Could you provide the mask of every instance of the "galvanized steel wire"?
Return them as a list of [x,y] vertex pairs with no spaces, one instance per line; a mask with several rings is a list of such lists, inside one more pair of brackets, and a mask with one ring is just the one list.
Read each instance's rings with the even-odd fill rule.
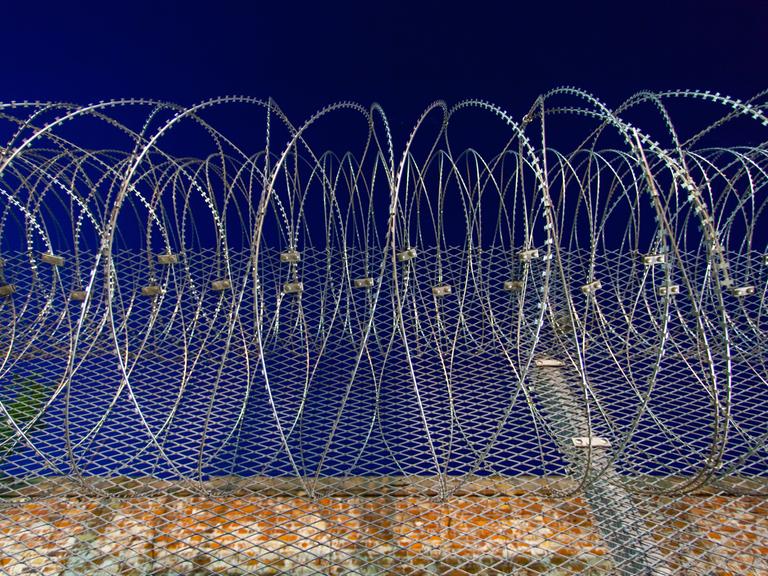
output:
[[[375,474],[437,477],[445,494],[474,474],[573,478],[565,495],[605,480],[632,492],[680,494],[717,482],[736,492],[765,493],[754,479],[766,471],[766,297],[768,262],[765,93],[745,101],[718,94],[688,90],[639,93],[614,109],[579,88],[560,88],[542,95],[521,118],[482,100],[430,104],[399,148],[382,107],[341,102],[325,107],[302,123],[293,123],[274,102],[236,96],[216,98],[189,107],[149,100],[113,100],[85,106],[50,101],[0,104],[0,207],[0,281],[0,409],[8,431],[0,441],[6,473],[22,483],[33,476],[64,476],[88,486],[90,477],[131,472],[199,482],[225,474],[296,476],[310,495],[323,477]],[[29,413],[12,407],[35,378],[48,383],[44,400]],[[548,362],[556,365],[567,385],[540,384]],[[109,430],[126,436],[108,452],[99,438]],[[605,439],[611,448],[571,444],[576,437]],[[269,437],[270,448],[249,459],[259,436]],[[263,135],[256,150],[241,133]],[[251,411],[263,414],[255,434]]]

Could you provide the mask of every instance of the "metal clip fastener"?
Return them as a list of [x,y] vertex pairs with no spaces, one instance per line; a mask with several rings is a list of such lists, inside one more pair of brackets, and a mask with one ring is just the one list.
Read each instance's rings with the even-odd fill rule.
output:
[[283,285],[283,292],[287,294],[299,294],[303,292],[303,286],[302,282],[288,282]]
[[603,448],[607,448],[611,446],[610,440],[602,437],[593,436],[589,437],[575,437],[571,439],[575,447],[584,447]]
[[560,367],[564,366],[564,362],[556,359],[544,358],[539,358],[534,360],[534,362],[537,367]]
[[13,284],[6,284],[1,286],[0,287],[0,297],[7,297],[15,293],[15,285]]
[[587,294],[592,294],[598,290],[602,287],[600,280],[596,280],[581,287],[582,293]]
[[397,261],[401,262],[405,262],[413,259],[417,256],[417,252],[415,248],[409,248],[405,250],[400,252],[396,256]]
[[229,279],[218,279],[220,280],[215,280],[211,282],[211,289],[214,291],[223,291],[231,288],[231,283]]
[[284,263],[296,263],[300,261],[300,252],[293,250],[288,250],[280,253],[280,261]]
[[171,253],[157,254],[157,260],[158,264],[163,265],[173,265],[178,263],[178,255]]
[[141,288],[141,292],[142,296],[153,297],[161,294],[162,290],[161,286],[152,284]]
[[432,289],[432,293],[434,297],[443,297],[452,294],[452,289],[451,285],[441,285],[439,286],[434,286]]
[[50,253],[41,253],[40,258],[42,262],[49,264],[53,266],[63,266],[65,261],[63,257],[54,255]]
[[742,287],[735,287],[731,288],[731,295],[738,297],[742,297],[755,294],[755,286],[744,286]]
[[680,293],[680,285],[666,285],[664,286],[659,286],[657,289],[657,294],[660,296],[669,296],[676,295]]
[[374,286],[374,279],[370,277],[364,278],[353,279],[353,286],[356,288],[370,288]]
[[519,259],[523,262],[528,262],[539,257],[539,250],[534,248],[535,249],[529,249],[518,252]]
[[522,291],[524,284],[522,280],[507,280],[509,281],[504,281],[503,286],[503,290],[510,292]]
[[643,264],[647,265],[666,264],[666,254],[651,254],[643,256]]
[[78,301],[81,302],[86,300],[87,296],[87,292],[84,290],[73,290],[70,294],[70,300],[74,301]]

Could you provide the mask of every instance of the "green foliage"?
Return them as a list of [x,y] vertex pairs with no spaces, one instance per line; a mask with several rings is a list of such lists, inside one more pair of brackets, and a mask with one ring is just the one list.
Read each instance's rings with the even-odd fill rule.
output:
[[[48,398],[48,392],[47,387],[39,382],[36,378],[14,375],[12,389],[17,393],[13,401],[4,404],[9,416],[15,421],[18,426],[23,426],[37,415],[43,408]],[[0,444],[6,443],[15,433],[15,429],[6,420],[0,423]],[[44,427],[41,418],[29,432]],[[3,449],[6,453],[0,455],[0,463],[10,454],[6,445]]]

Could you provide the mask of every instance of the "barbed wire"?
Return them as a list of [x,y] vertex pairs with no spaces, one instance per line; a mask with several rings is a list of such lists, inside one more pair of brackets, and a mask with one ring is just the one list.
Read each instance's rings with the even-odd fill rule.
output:
[[[0,438],[3,472],[16,480],[65,475],[83,483],[97,476],[139,475],[200,481],[223,475],[296,476],[310,494],[320,478],[355,475],[435,475],[446,493],[477,475],[571,477],[568,494],[604,482],[633,492],[684,493],[718,482],[735,491],[765,493],[755,479],[766,471],[766,277],[766,93],[745,102],[705,91],[640,92],[614,110],[577,88],[559,88],[541,96],[521,119],[482,100],[431,104],[413,127],[398,158],[388,120],[381,107],[342,102],[325,107],[301,124],[293,124],[274,102],[239,96],[215,98],[187,108],[153,100],[114,100],[86,106],[62,103],[20,102],[0,105],[0,125],[7,134],[0,158],[0,412],[7,432]],[[238,143],[242,132],[266,135],[266,143]]]

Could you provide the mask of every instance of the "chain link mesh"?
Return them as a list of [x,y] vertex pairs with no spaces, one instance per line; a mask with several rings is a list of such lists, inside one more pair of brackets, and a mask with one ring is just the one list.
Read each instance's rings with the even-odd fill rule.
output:
[[[89,106],[33,102],[0,104],[5,144],[0,153],[0,574],[81,574],[551,574],[768,574],[766,295],[768,268],[766,221],[766,152],[761,130],[768,124],[764,94],[745,102],[706,92],[639,93],[613,111],[584,91],[564,87],[543,95],[520,121],[488,102],[433,103],[416,123],[397,161],[385,112],[344,101],[325,108],[301,125],[293,125],[274,102],[241,97],[217,98],[189,108],[145,100],[117,100]],[[266,135],[263,150],[248,153],[254,126]]]

